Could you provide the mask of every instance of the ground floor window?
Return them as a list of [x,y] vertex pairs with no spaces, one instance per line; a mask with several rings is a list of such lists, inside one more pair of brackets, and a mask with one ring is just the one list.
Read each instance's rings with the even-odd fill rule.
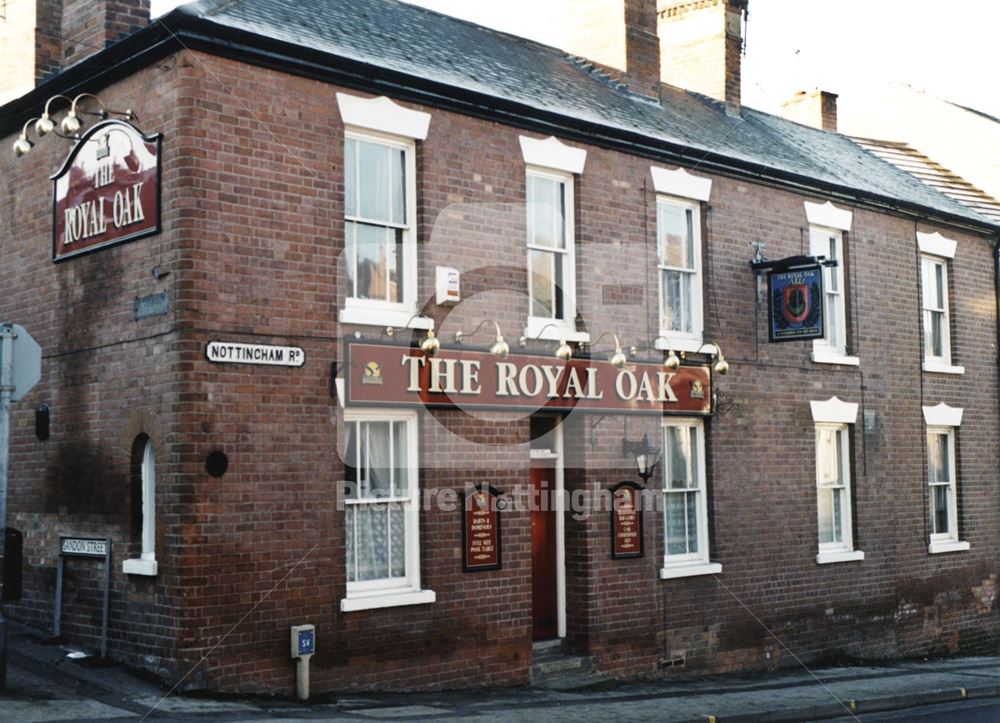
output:
[[709,555],[708,520],[706,489],[704,425],[700,419],[665,419],[663,423],[663,504],[665,548],[662,578],[721,572],[721,565],[711,565]]
[[421,592],[420,577],[418,488],[417,417],[415,411],[386,412],[380,411],[351,411],[345,414],[344,432],[346,440],[344,452],[347,495],[345,499],[346,560],[346,585],[347,599],[342,602],[342,610],[432,601],[406,595]]
[[855,548],[852,512],[851,429],[857,418],[858,404],[845,402],[833,397],[825,401],[810,402],[812,415],[815,425],[815,479],[818,540],[817,563],[822,564],[864,560],[864,552]]
[[929,553],[936,553],[969,550],[969,543],[960,540],[958,511],[959,493],[956,454],[956,439],[957,429],[961,422],[962,409],[941,404],[935,407],[923,407],[926,425],[928,502],[929,508]]

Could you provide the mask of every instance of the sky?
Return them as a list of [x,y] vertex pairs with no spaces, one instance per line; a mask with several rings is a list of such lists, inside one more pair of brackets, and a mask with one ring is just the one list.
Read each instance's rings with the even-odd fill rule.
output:
[[[886,82],[904,83],[935,96],[1000,117],[1000,84],[996,80],[996,36],[1000,23],[1000,3],[995,0],[833,0],[750,0],[743,74],[743,103],[764,111],[777,112],[782,102],[799,90],[818,88],[839,94],[843,98],[870,93]],[[565,43],[565,30],[562,20],[571,0],[408,0],[415,4],[560,47]],[[152,0],[154,15],[180,3],[176,0]]]

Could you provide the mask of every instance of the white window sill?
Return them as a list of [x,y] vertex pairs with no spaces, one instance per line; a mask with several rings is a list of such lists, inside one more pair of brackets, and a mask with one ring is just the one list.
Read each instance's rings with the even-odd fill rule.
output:
[[577,331],[574,325],[564,321],[551,319],[541,319],[530,317],[522,334],[529,340],[536,340],[557,341],[564,339],[570,343],[590,343],[590,333]]
[[722,565],[718,563],[694,562],[696,563],[673,564],[665,563],[659,574],[660,579],[671,579],[697,576],[722,573]]
[[859,357],[845,355],[830,349],[824,349],[814,348],[812,354],[812,361],[815,363],[832,364],[836,364],[852,366],[860,366],[860,361]]
[[434,320],[428,317],[418,316],[415,308],[410,308],[397,310],[376,308],[366,308],[362,306],[350,306],[340,310],[338,318],[340,323],[376,326],[418,329],[434,329]]
[[962,551],[968,551],[971,545],[966,541],[947,540],[949,541],[934,541],[930,542],[928,549],[929,554],[937,554]]
[[399,592],[391,592],[385,591],[356,596],[350,596],[341,600],[340,605],[341,612],[348,612],[362,610],[432,603],[436,602],[436,593],[431,590],[407,590]]
[[817,564],[826,564],[857,561],[861,561],[865,559],[865,552],[858,550],[851,551],[840,551],[820,552],[816,558]]
[[157,561],[149,559],[128,559],[123,561],[122,569],[125,574],[151,576],[156,576],[158,569]]
[[672,336],[661,331],[659,336],[654,342],[654,348],[663,351],[669,351],[695,353],[699,352],[710,355],[716,354],[718,350],[715,344],[711,343],[706,343],[700,339],[676,337]]
[[960,375],[965,373],[965,366],[955,366],[943,361],[931,359],[924,359],[922,369],[926,372],[953,374]]

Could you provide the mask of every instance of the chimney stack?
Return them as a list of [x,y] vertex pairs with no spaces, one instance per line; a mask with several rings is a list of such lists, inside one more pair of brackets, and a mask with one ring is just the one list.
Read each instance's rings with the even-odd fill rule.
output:
[[741,105],[741,88],[742,21],[748,7],[748,0],[658,0],[658,32],[660,40],[661,78],[664,82],[714,98],[724,103],[727,114],[739,117]]
[[782,105],[781,115],[787,119],[829,131],[837,132],[837,94],[817,89],[809,92],[800,91]]
[[24,2],[7,1],[4,22],[0,23],[0,103],[22,95],[52,75],[96,53],[125,36],[149,24],[150,18],[150,0],[28,0]]
[[150,0],[63,0],[62,5],[61,35],[62,41],[62,67],[66,68],[96,53],[120,39],[149,24],[150,18]]
[[623,73],[619,78],[634,92],[659,100],[660,72],[660,44],[657,34],[656,0],[571,0],[569,17],[569,52]]

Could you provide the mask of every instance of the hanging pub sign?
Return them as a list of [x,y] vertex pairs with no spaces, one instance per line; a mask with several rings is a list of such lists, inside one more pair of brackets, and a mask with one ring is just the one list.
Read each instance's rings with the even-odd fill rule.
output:
[[624,481],[611,488],[612,498],[611,524],[612,536],[612,559],[641,557],[643,552],[642,515],[639,500],[641,486],[631,481]]
[[783,270],[772,270],[768,275],[769,321],[769,342],[799,341],[824,338],[823,276],[821,264]]
[[463,568],[464,573],[500,569],[501,565],[500,538],[500,506],[502,493],[491,486],[485,485],[461,492]]
[[533,411],[538,410],[667,414],[710,415],[712,406],[711,372],[707,365],[682,366],[673,372],[657,363],[645,362],[628,363],[621,369],[602,359],[573,359],[566,361],[544,356],[513,354],[502,360],[487,352],[461,349],[442,349],[434,356],[425,355],[420,349],[397,345],[348,341],[346,345],[345,405],[422,406],[426,407]]
[[53,202],[53,260],[57,261],[160,232],[160,163],[161,135],[145,136],[129,123],[119,120],[106,120],[96,124],[86,131],[73,147],[59,171],[51,177],[54,185]]

